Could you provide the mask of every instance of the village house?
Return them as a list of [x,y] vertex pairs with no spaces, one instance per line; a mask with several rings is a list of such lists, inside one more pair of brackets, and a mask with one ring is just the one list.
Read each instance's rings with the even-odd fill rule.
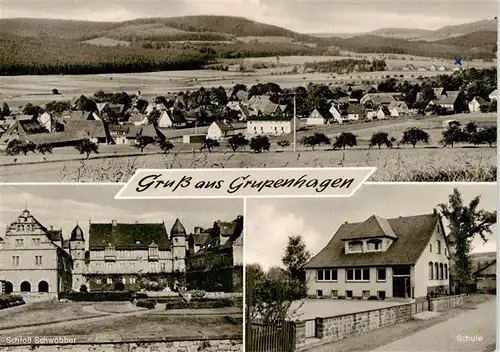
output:
[[333,117],[329,110],[325,110],[320,112],[318,109],[314,109],[307,119],[306,122],[307,125],[324,125],[326,124],[333,119]]
[[497,271],[496,264],[496,259],[490,263],[476,271],[474,274],[477,292],[486,293],[496,293],[496,286],[497,288],[496,279],[496,275]]
[[146,114],[143,114],[137,111],[132,111],[128,120],[128,123],[132,124],[135,126],[139,126],[143,125],[148,124],[148,118]]
[[361,297],[365,300],[374,295],[380,299],[396,297],[405,298],[425,298],[430,292],[449,293],[449,248],[440,214],[435,210],[432,214],[427,214],[386,219],[376,215],[371,216],[363,222],[342,224],[327,245],[305,265],[308,296],[314,297],[347,298]]
[[399,117],[404,116],[409,114],[409,109],[405,101],[398,101],[390,104],[388,107],[390,114],[391,117]]
[[176,128],[185,127],[187,122],[183,114],[180,110],[176,110],[172,108],[173,109],[167,110],[162,110],[160,118],[158,120],[158,127],[163,128]]
[[377,119],[377,110],[370,109],[366,109],[365,111],[366,115],[366,119],[368,120],[372,120]]
[[71,111],[69,117],[70,120],[82,120],[97,121],[101,121],[101,119],[95,112],[89,111],[75,110],[77,111]]
[[497,89],[495,89],[495,90],[491,92],[488,96],[488,97],[490,101],[497,100],[498,94]]
[[440,95],[439,95],[437,99],[433,100],[431,100],[426,108],[427,109],[428,109],[433,105],[437,105],[441,107],[450,113],[455,112],[457,112],[458,104],[460,96],[461,97],[462,93],[459,91],[448,91]]
[[5,150],[11,140],[15,139],[26,140],[28,136],[36,134],[48,133],[48,130],[37,121],[32,119],[27,120],[17,120],[11,125],[7,129],[2,135],[0,141],[0,149]]
[[195,233],[188,236],[188,255],[186,259],[187,267],[187,271],[186,280],[190,286],[194,286],[200,289],[221,291],[228,292],[241,292],[243,289],[243,216],[238,216],[234,221],[216,221],[211,229],[205,230],[198,228],[195,229]]
[[151,124],[146,125],[138,126],[129,126],[125,134],[126,143],[132,145],[137,144],[137,138],[140,136],[145,136],[150,137],[156,141],[161,140],[165,140],[167,139],[165,135],[159,128]]
[[383,105],[384,106],[388,106],[392,103],[395,103],[397,100],[393,94],[385,93],[368,93],[363,96],[360,101],[361,102],[359,103],[365,107],[370,107]]
[[219,140],[223,138],[226,138],[234,134],[236,129],[235,128],[232,124],[226,121],[214,121],[209,127],[207,133],[207,138],[215,140]]
[[109,125],[109,132],[111,137],[115,143],[116,144],[127,144],[128,142],[126,136],[130,126],[124,125]]
[[294,124],[297,129],[299,127],[299,123],[298,119],[291,116],[287,116],[279,115],[275,116],[266,115],[254,116],[250,118],[247,122],[247,134],[274,135],[278,135],[289,134],[293,132]]
[[231,101],[225,106],[232,111],[236,111],[238,114],[238,120],[241,121],[245,121],[251,116],[252,112],[245,106],[240,102],[238,101]]
[[48,298],[57,298],[57,293],[71,290],[72,280],[72,261],[71,256],[63,247],[62,229],[54,230],[52,226],[46,228],[25,208],[20,215],[6,228],[5,238],[0,238],[0,281],[5,292],[26,295],[42,295]]
[[340,108],[340,105],[332,104],[331,108],[329,110],[330,113],[333,117],[334,121],[339,123],[340,124],[344,123],[349,122],[349,120],[348,115],[346,110]]
[[81,133],[85,133],[86,135],[92,142],[100,144],[115,144],[115,143],[109,131],[108,126],[105,122],[101,121],[87,120],[73,120],[69,119],[71,120],[66,121],[65,132]]
[[149,114],[156,110],[161,111],[165,111],[167,110],[166,106],[162,103],[152,103],[147,105],[145,112],[147,114]]
[[348,119],[351,121],[357,121],[364,118],[364,112],[362,106],[358,104],[349,104],[347,107],[347,111]]
[[488,104],[483,98],[479,97],[475,97],[469,102],[468,107],[470,112],[481,112],[481,107],[485,107],[489,105]]
[[379,120],[383,119],[387,119],[391,117],[391,114],[389,110],[386,106],[381,106],[377,111],[376,115]]

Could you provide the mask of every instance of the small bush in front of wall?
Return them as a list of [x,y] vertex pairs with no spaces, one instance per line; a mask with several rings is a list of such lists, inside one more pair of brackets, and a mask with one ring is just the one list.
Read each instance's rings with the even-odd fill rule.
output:
[[234,307],[234,301],[227,299],[221,299],[219,300],[192,300],[188,303],[182,301],[172,302],[166,302],[166,310],[177,309],[204,309],[219,308]]
[[371,296],[367,299],[370,300],[377,300],[379,299],[375,296]]
[[338,296],[338,299],[345,299],[345,296]]
[[137,307],[147,308],[150,309],[154,309],[155,307],[155,302],[150,300],[138,300],[136,304]]
[[0,294],[0,309],[3,309],[25,304],[25,303],[22,297],[17,295],[5,294]]
[[206,293],[206,291],[202,290],[194,290],[190,292],[192,293],[191,294],[192,298],[201,298],[205,297]]

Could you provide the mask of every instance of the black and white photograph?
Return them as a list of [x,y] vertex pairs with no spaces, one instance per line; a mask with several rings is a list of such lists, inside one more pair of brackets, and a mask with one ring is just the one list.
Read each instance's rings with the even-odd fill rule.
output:
[[246,205],[246,223],[245,270],[246,276],[245,343],[247,352],[276,351],[309,351],[314,352],[341,351],[394,351],[495,351],[496,341],[497,203],[498,186],[491,183],[467,184],[371,184],[365,185],[351,198],[297,199],[296,203],[286,199],[248,199]]
[[1,7],[0,46],[2,61],[0,69],[0,182],[126,182],[137,168],[225,168],[344,167],[370,166],[378,168],[370,181],[496,182],[497,68],[497,2],[449,0],[419,1],[284,1],[256,0],[119,2],[4,0]]
[[113,200],[119,186],[84,185],[37,185],[15,186],[1,185],[0,191],[2,195],[0,225],[0,350],[13,351],[119,351],[243,351],[243,199],[165,200]]

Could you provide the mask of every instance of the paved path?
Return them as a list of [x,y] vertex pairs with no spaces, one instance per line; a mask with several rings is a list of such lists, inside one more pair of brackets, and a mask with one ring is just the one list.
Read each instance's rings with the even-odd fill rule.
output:
[[[495,319],[496,313],[495,300],[491,300],[481,304],[477,308],[426,329],[373,350],[373,352],[407,352],[411,351],[428,352],[457,351],[472,352],[495,351],[495,330],[496,326]],[[476,341],[464,342],[467,337],[470,339],[476,338]]]

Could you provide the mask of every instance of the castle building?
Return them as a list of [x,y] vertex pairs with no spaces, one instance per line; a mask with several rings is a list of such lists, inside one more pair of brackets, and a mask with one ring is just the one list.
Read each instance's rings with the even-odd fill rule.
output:
[[195,233],[188,235],[188,255],[186,259],[187,267],[186,281],[189,286],[210,291],[241,292],[243,279],[243,217],[239,216],[234,220],[229,222],[223,221],[216,221],[210,229],[195,228]]
[[89,223],[89,249],[86,253],[83,248],[78,225],[72,231],[71,252],[81,265],[83,270],[76,272],[74,290],[78,289],[77,279],[81,276],[90,290],[109,290],[120,286],[127,290],[138,290],[142,284],[153,281],[173,286],[175,273],[181,276],[185,273],[186,241],[186,231],[180,220],[176,219],[170,231],[170,236],[164,223],[119,223],[114,220],[110,223]]
[[64,243],[61,230],[55,230],[51,227],[46,228],[25,209],[14,222],[7,226],[5,238],[0,238],[0,293],[6,293],[25,294],[37,292],[47,295],[57,295],[58,292],[70,290],[72,285],[72,262],[71,255],[64,248]]

